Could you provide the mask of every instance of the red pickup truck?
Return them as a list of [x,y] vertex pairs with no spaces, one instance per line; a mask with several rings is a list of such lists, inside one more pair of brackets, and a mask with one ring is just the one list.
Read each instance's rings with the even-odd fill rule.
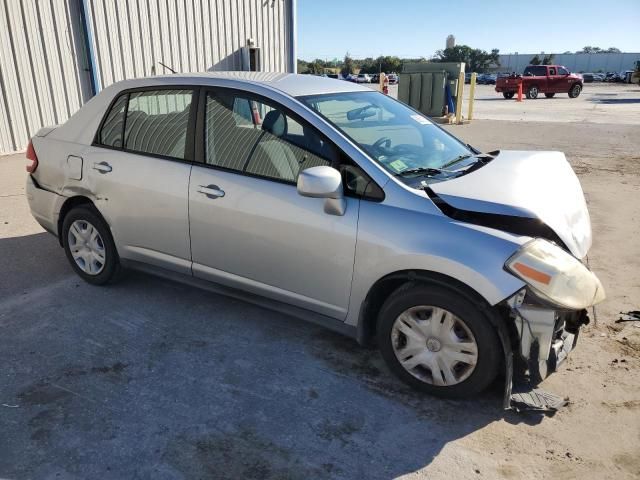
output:
[[570,73],[564,66],[556,65],[530,65],[525,68],[523,75],[513,75],[505,77],[499,77],[496,82],[495,90],[502,93],[505,99],[511,99],[518,92],[518,83],[522,81],[523,87],[523,91],[528,99],[536,99],[539,93],[544,93],[547,98],[551,98],[557,93],[568,93],[569,98],[575,98],[579,96],[583,86],[583,80],[580,76]]

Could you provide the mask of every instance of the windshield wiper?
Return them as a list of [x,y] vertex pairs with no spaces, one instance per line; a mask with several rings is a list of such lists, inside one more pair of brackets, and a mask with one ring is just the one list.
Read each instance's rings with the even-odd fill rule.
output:
[[453,165],[473,156],[472,154],[462,154],[464,155],[460,155],[449,162],[441,166],[441,168],[445,168]]
[[408,175],[420,175],[429,176],[438,174],[443,173],[443,170],[435,168],[429,167],[421,167],[417,168],[409,169],[396,173],[395,176],[400,176],[402,177]]

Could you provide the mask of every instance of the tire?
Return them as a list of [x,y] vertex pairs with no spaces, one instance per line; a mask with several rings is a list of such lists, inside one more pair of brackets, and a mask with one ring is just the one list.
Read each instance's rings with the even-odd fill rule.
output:
[[75,272],[86,282],[96,285],[103,285],[118,280],[121,269],[118,253],[108,226],[94,207],[84,205],[71,209],[64,218],[62,229],[62,240],[66,256]]
[[568,93],[569,98],[576,98],[580,95],[582,88],[583,87],[579,84],[574,84],[571,88]]
[[526,97],[529,99],[536,99],[538,95],[539,91],[537,86],[533,85],[529,87],[526,93]]
[[[414,389],[437,396],[451,398],[468,398],[484,390],[494,379],[498,373],[502,352],[497,332],[489,320],[469,298],[466,294],[455,288],[447,288],[431,284],[410,282],[397,289],[386,300],[379,313],[377,327],[377,341],[386,364],[395,375]],[[452,354],[459,358],[451,359]]]
[[545,97],[548,98],[553,98],[555,94],[556,93],[545,93]]
[[513,92],[503,92],[503,97],[506,99],[512,99],[514,97],[515,93]]

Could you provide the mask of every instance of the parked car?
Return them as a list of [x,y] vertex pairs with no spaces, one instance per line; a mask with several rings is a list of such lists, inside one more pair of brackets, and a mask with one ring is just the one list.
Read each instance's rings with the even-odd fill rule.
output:
[[592,73],[582,73],[578,75],[583,78],[583,82],[585,83],[600,82],[604,80],[604,76],[600,74]]
[[378,83],[380,79],[380,74],[378,73],[373,73],[375,74],[371,74],[370,79],[370,83]]
[[356,78],[356,83],[371,83],[371,77],[368,75],[370,74],[358,74]]
[[343,79],[342,75],[340,74],[328,74],[326,75],[328,78],[337,79]]
[[[497,151],[483,155],[405,104],[363,86],[342,84],[318,76],[255,72],[198,74],[180,74],[122,81],[103,90],[62,125],[40,129],[29,142],[26,192],[33,217],[58,239],[74,272],[95,286],[115,282],[124,267],[137,268],[207,288],[324,325],[367,344],[376,343],[390,369],[409,385],[426,392],[449,397],[468,397],[486,388],[501,370],[511,379],[511,364],[537,382],[558,367],[574,347],[581,326],[588,322],[586,309],[605,298],[602,286],[583,260],[592,242],[589,216],[581,185],[562,152]],[[240,317],[235,322],[239,331],[246,327]]]
[[495,91],[503,93],[504,98],[508,99],[512,98],[517,93],[519,83],[522,83],[523,91],[528,99],[536,99],[539,93],[544,93],[545,97],[551,98],[557,93],[568,93],[569,98],[575,98],[579,96],[583,86],[583,78],[578,75],[570,73],[564,66],[556,65],[530,65],[526,67],[522,76],[514,75],[497,79]]
[[388,73],[389,84],[392,85],[397,84],[398,82],[398,75],[395,73],[390,73],[389,75]]
[[495,84],[497,76],[492,74],[488,74],[484,73],[486,74],[479,74],[477,78],[477,83],[480,84]]

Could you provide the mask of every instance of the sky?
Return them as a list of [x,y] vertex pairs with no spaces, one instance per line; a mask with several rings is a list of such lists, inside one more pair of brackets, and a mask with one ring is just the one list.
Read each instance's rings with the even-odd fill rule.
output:
[[298,38],[298,57],[306,60],[343,58],[347,50],[354,58],[375,57],[382,55],[393,55],[401,57],[431,57],[436,50],[445,48],[447,34],[454,34],[457,43],[489,51],[497,47],[501,53],[560,53],[579,50],[588,45],[604,48],[616,47],[625,52],[640,52],[640,0],[539,0],[535,2],[495,0],[456,0],[452,1],[412,0],[297,0]]

